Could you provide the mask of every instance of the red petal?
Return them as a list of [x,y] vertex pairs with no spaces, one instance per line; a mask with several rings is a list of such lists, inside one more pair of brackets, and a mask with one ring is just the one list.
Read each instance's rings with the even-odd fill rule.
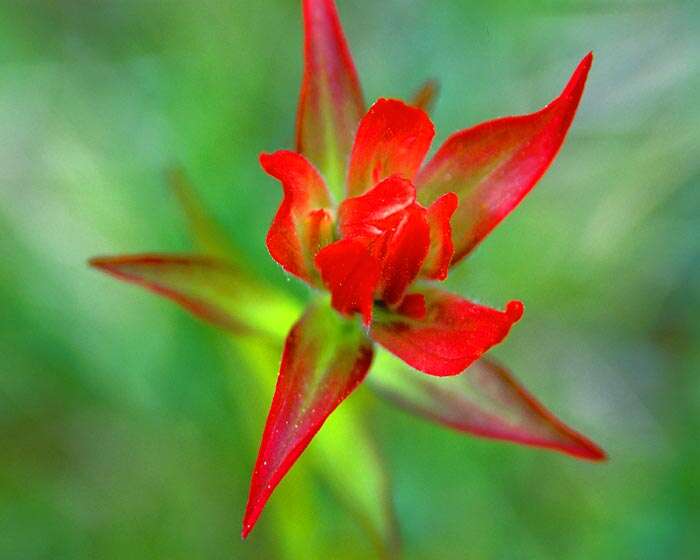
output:
[[320,247],[333,240],[330,224],[330,215],[323,213],[323,209],[330,206],[330,200],[323,179],[308,161],[301,155],[287,151],[279,151],[272,154],[262,154],[259,161],[266,172],[281,181],[284,191],[284,197],[267,235],[267,246],[271,255],[284,269],[308,282],[313,283],[315,279],[315,270],[313,266],[313,258]]
[[345,178],[346,164],[358,124],[365,110],[361,89],[351,56],[346,42],[333,0],[304,0],[303,6],[305,29],[305,56],[304,73],[297,118],[297,151],[304,154],[323,174],[335,195],[340,199]]
[[396,174],[412,180],[424,159],[434,136],[434,128],[428,116],[421,110],[397,100],[380,99],[370,109],[361,121],[353,147],[350,163],[348,182],[348,196],[359,196],[384,179]]
[[143,254],[139,255],[91,258],[90,265],[122,280],[145,287],[149,290],[172,300],[200,318],[215,325],[238,333],[250,331],[250,327],[239,316],[243,311],[237,289],[241,284],[241,275],[229,265],[209,257],[164,255],[160,254]]
[[579,458],[597,461],[605,459],[606,455],[597,445],[559,420],[530,394],[506,369],[491,359],[482,358],[461,375],[446,379],[438,379],[413,373],[404,365],[394,360],[379,361],[369,379],[374,389],[400,407],[457,430],[481,437],[501,440],[559,451]]
[[382,181],[363,195],[345,200],[339,209],[339,217],[340,231],[344,237],[359,239],[368,247],[370,253],[381,262],[381,273],[377,297],[392,305],[399,303],[406,289],[416,277],[428,253],[430,236],[426,210],[415,203],[415,188],[408,180],[398,176],[393,176]]
[[364,324],[369,325],[371,321],[374,292],[379,279],[380,271],[380,263],[378,259],[370,254],[366,246],[363,242],[353,239],[343,239],[325,247],[317,255],[315,261],[324,283],[332,294],[332,306],[338,311],[346,315],[350,315],[356,311],[362,313]]
[[453,222],[453,230],[456,252],[453,263],[467,255],[502,219],[511,212],[534,186],[552,162],[563,142],[576,112],[592,61],[592,54],[588,54],[581,62],[560,96],[543,109],[533,114],[497,119],[457,133],[450,137],[416,178],[420,201],[425,204],[448,192],[456,192],[461,200]]
[[439,376],[457,375],[493,346],[501,342],[507,335],[512,325],[521,318],[523,310],[522,303],[512,300],[503,312],[467,301],[455,295],[435,289],[426,289],[421,292],[426,298],[426,315],[420,320],[385,310],[377,311],[370,335],[374,340],[413,367],[428,374]]
[[395,227],[397,223],[401,218],[401,213],[415,203],[416,195],[415,188],[410,181],[398,176],[392,176],[382,181],[361,196],[346,199],[341,205],[338,212],[338,217],[341,234],[345,237],[377,236]]
[[430,250],[422,268],[422,274],[428,278],[442,281],[447,278],[449,266],[454,253],[450,220],[458,205],[458,196],[453,193],[446,193],[436,200],[428,209],[427,218],[430,229]]
[[338,316],[329,308],[320,304],[310,308],[290,332],[286,342],[276,388],[252,478],[249,498],[243,523],[243,538],[250,532],[274,489],[291,467],[332,412],[364,379],[372,360],[372,345],[361,330]]
[[430,231],[426,216],[426,210],[416,204],[404,212],[403,218],[397,225],[388,243],[386,253],[382,262],[382,270],[380,280],[381,299],[390,306],[394,306],[400,302],[408,286],[415,280],[428,253],[430,242]]

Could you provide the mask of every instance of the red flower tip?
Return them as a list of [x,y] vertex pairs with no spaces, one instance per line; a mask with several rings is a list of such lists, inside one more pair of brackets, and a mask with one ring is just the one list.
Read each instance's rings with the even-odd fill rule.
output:
[[273,154],[271,153],[261,152],[259,155],[259,161],[263,169],[267,171],[268,167],[269,167],[271,158]]
[[105,270],[110,270],[109,262],[114,260],[106,257],[93,257],[87,260],[88,265],[94,268]]
[[569,450],[568,454],[577,458],[594,462],[603,462],[608,460],[608,456],[606,452],[596,444],[578,432],[573,432],[580,445],[580,449],[575,450]]
[[519,321],[523,314],[524,310],[524,306],[522,302],[517,300],[508,302],[505,312],[513,323]]
[[244,541],[246,539],[254,526],[254,522],[248,522],[244,523],[243,528],[241,532],[241,537]]
[[592,65],[594,56],[591,50],[579,63],[572,76],[562,92],[558,99],[552,103],[556,103],[556,101],[568,98],[573,98],[577,100],[577,104],[581,96],[590,70]]

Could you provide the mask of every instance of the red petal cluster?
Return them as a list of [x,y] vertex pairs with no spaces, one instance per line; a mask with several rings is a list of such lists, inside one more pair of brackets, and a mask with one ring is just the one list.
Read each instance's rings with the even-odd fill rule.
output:
[[[375,304],[393,310],[400,308],[407,290],[418,277],[444,281],[450,266],[469,253],[516,206],[551,164],[573,119],[592,60],[590,53],[584,58],[560,96],[543,109],[531,115],[494,120],[453,135],[421,170],[435,130],[426,112],[397,100],[379,99],[358,123],[345,184],[346,197],[336,209],[332,206],[324,179],[302,155],[284,151],[262,158],[263,167],[282,182],[285,196],[267,237],[270,253],[285,269],[317,287],[320,279],[332,295],[332,305],[342,314],[360,313],[366,326],[370,325]],[[353,91],[339,97],[354,99]]]
[[[416,189],[411,181],[422,163],[434,135],[434,127],[425,112],[397,100],[381,99],[375,103],[359,124],[350,161],[347,189],[349,196],[338,207],[336,233],[339,239],[320,248],[319,240],[327,242],[332,234],[328,192],[322,178],[302,155],[285,152],[262,156],[261,161],[265,170],[282,182],[285,196],[268,235],[267,243],[271,255],[288,271],[313,284],[317,278],[311,266],[311,255],[325,285],[332,294],[332,305],[346,316],[359,311],[367,327],[371,322],[374,301],[393,309],[400,306],[407,289],[419,275],[432,279],[445,280],[454,251],[450,220],[457,207],[458,197],[453,193],[445,193],[426,208],[416,201]],[[314,245],[309,245],[310,233],[317,230],[315,217],[321,215],[323,235],[313,237]],[[304,181],[307,185],[306,192],[302,193]]]
[[[370,325],[373,300],[380,301],[392,308],[400,304],[406,290],[418,275],[430,249],[431,243],[431,230],[428,220],[428,211],[416,202],[415,187],[407,180],[395,175],[384,180],[361,196],[347,199],[340,205],[338,222],[341,239],[321,250],[315,258],[322,277],[332,294],[332,304],[340,313],[349,314],[358,311],[362,314],[366,325]],[[348,281],[349,276],[360,277],[361,281],[353,287]],[[442,227],[449,229],[449,216],[444,216]],[[451,254],[447,258],[448,264]]]

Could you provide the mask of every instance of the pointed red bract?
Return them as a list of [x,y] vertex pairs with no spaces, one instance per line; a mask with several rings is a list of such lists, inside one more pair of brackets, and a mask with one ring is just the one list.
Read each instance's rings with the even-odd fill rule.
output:
[[372,345],[358,326],[341,318],[326,304],[321,302],[311,306],[290,332],[285,345],[278,380],[252,478],[249,498],[243,523],[243,538],[250,532],[274,489],[307,446],[330,414],[364,380],[372,360]]
[[453,220],[453,232],[455,247],[454,263],[465,256],[507,215],[511,212],[534,186],[552,162],[563,142],[573,119],[581,97],[592,60],[591,53],[581,61],[561,95],[542,110],[532,114],[493,120],[455,134],[447,140],[416,178],[419,200],[426,205],[448,191],[459,195],[460,203]]
[[315,261],[324,283],[332,295],[332,306],[342,314],[349,316],[356,312],[362,314],[364,325],[369,325],[372,317],[373,295],[380,277],[381,267],[380,261],[369,252],[365,243],[351,238],[337,241],[321,250],[317,255]]
[[400,175],[407,179],[412,180],[424,159],[434,136],[434,127],[428,116],[421,110],[394,99],[380,99],[370,109],[361,122],[353,146],[350,162],[348,178],[348,196],[359,196],[383,180],[393,175]]
[[254,335],[274,345],[279,345],[286,335],[289,327],[299,315],[299,304],[291,298],[272,288],[262,279],[258,278],[239,268],[230,261],[219,257],[157,254],[139,254],[93,258],[88,261],[91,266],[123,281],[143,287],[156,294],[170,299],[200,319],[238,335]]
[[297,117],[297,151],[304,154],[323,174],[331,190],[337,197],[341,197],[346,173],[347,158],[350,151],[357,126],[365,111],[360,85],[342,29],[333,0],[303,0],[305,38],[305,54],[304,73]]
[[533,397],[503,366],[489,358],[482,358],[462,374],[448,379],[439,379],[412,373],[405,365],[393,360],[378,363],[370,378],[372,388],[401,408],[457,430],[481,437],[500,440],[559,451],[578,458],[596,461],[605,460],[606,454],[594,443],[562,422]]
[[375,315],[370,335],[378,343],[416,369],[435,376],[447,376],[459,374],[492,347],[504,339],[513,324],[519,320],[524,309],[521,302],[511,301],[503,312],[467,301],[455,295],[436,289],[428,288],[417,293],[424,295],[426,309],[424,317],[419,319],[386,310],[378,311]]
[[153,292],[172,300],[198,317],[217,326],[240,334],[251,330],[246,322],[237,316],[236,309],[239,305],[236,287],[240,285],[241,279],[240,274],[230,265],[210,257],[165,255],[161,254],[141,254],[133,255],[93,258],[88,261],[90,265],[124,281],[142,286]]
[[262,154],[259,161],[266,172],[280,181],[284,190],[284,197],[267,235],[267,247],[272,257],[287,271],[310,283],[315,283],[317,279],[313,259],[319,249],[332,241],[332,219],[330,213],[325,209],[331,205],[327,189],[322,178],[309,162],[301,155],[287,151],[279,151],[272,154]]
[[430,249],[421,271],[422,275],[428,278],[441,281],[447,278],[450,263],[454,253],[450,220],[458,205],[458,196],[453,193],[446,193],[436,200],[427,210],[427,219],[430,230]]

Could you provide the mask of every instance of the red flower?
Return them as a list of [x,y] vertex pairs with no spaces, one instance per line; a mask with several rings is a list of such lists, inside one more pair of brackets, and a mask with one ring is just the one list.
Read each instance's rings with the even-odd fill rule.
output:
[[[243,525],[244,538],[252,529],[271,493],[336,407],[365,379],[373,359],[375,342],[420,372],[439,377],[459,374],[505,337],[524,312],[522,302],[510,301],[502,312],[442,291],[430,283],[446,279],[450,267],[469,254],[535,185],[554,159],[574,117],[592,60],[590,53],[581,62],[561,94],[542,110],[528,115],[498,119],[455,133],[424,163],[434,135],[434,126],[422,108],[430,102],[433,87],[426,88],[412,106],[398,100],[380,99],[366,112],[356,73],[332,0],[304,0],[305,68],[297,121],[297,152],[281,151],[260,156],[263,169],[281,182],[284,195],[267,237],[269,253],[285,270],[317,289],[330,291],[332,312],[324,298],[316,299],[290,331],[285,342],[278,380],[253,477]],[[416,380],[413,394],[399,392],[384,378],[376,383],[378,391],[401,405],[466,432],[556,449],[594,461],[605,457],[599,448],[563,424],[536,402],[503,368],[483,359],[468,377],[484,383],[477,392],[517,414],[507,421],[438,386],[434,380]],[[233,331],[242,327],[200,290],[185,289],[177,274],[184,267],[210,275],[226,270],[211,260],[181,260],[153,255],[130,258],[95,259],[92,264],[175,299],[193,312]]]
[[[417,279],[445,280],[449,267],[468,254],[523,198],[549,166],[564,139],[580,99],[593,56],[586,55],[560,97],[536,114],[493,121],[453,135],[421,169],[435,130],[425,111],[397,100],[379,99],[365,115],[360,85],[331,0],[307,0],[303,2],[306,27],[306,60],[297,124],[297,153],[282,151],[260,157],[263,168],[282,183],[285,196],[267,237],[268,251],[283,268],[312,285],[330,290],[332,307],[348,318],[359,312],[370,337],[347,325],[338,327],[353,336],[341,345],[326,347],[330,332],[319,328],[310,312],[293,329],[286,344],[278,383],[254,475],[244,525],[244,536],[250,531],[270,493],[333,409],[362,381],[371,364],[373,340],[421,372],[437,376],[458,375],[494,345],[502,341],[524,310],[520,302],[512,301],[500,312],[433,288],[413,285]],[[304,386],[311,381],[321,386],[313,392]],[[313,395],[311,402],[296,397]]]

